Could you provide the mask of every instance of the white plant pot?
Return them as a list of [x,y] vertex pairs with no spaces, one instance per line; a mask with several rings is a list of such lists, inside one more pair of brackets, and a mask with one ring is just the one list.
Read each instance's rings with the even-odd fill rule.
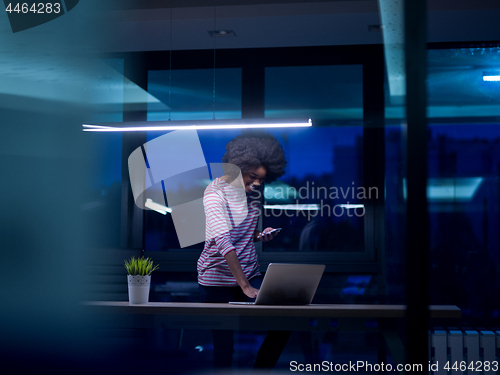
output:
[[128,281],[128,286],[129,304],[147,304],[149,299],[150,283],[151,277],[150,275],[146,276],[141,276],[137,275],[135,276],[127,275]]

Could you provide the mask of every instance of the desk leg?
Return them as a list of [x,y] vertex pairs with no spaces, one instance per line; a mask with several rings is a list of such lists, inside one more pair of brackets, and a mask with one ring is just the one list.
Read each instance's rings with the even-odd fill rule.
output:
[[[406,350],[400,335],[397,330],[395,325],[385,321],[379,321],[379,326],[381,330],[381,333],[393,357],[396,364],[400,364],[404,366],[406,362]],[[400,374],[406,374],[403,370]]]

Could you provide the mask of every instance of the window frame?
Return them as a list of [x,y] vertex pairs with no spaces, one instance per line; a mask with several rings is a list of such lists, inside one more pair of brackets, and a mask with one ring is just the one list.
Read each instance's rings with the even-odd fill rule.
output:
[[[383,45],[358,45],[347,46],[297,47],[217,50],[217,59],[216,68],[242,68],[242,118],[264,117],[265,68],[270,67],[331,65],[361,65],[363,74],[363,186],[377,187],[380,192],[384,192],[385,162],[384,79]],[[283,253],[273,252],[263,252],[259,242],[256,247],[261,266],[264,270],[270,262],[282,262],[321,263],[326,264],[328,272],[353,272],[376,273],[382,272],[385,225],[385,194],[379,193],[379,199],[365,202],[364,234],[365,251],[352,253],[316,252]],[[214,68],[213,50],[190,50],[186,51],[166,51],[113,53],[106,56],[124,58],[124,75],[147,92],[148,76],[149,70],[183,69],[201,69]],[[130,187],[127,166],[128,155],[136,148],[145,143],[146,134],[136,133],[123,133],[122,198],[122,248],[144,248],[144,211],[135,207]],[[144,252],[146,256],[152,257],[164,271],[196,271],[196,262],[201,252],[195,251]],[[147,121],[147,106],[131,109],[124,103],[124,121]]]

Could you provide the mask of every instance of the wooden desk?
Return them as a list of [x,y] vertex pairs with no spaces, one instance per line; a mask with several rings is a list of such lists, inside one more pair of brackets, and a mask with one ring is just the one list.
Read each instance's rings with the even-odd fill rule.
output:
[[[301,306],[283,306],[241,305],[206,303],[151,302],[145,305],[131,305],[127,302],[85,302],[84,305],[92,312],[97,313],[99,322],[107,327],[124,326],[138,328],[197,329],[267,330],[318,331],[374,331],[382,334],[396,362],[404,365],[405,357],[404,347],[396,327],[397,321],[405,317],[406,305],[358,305],[328,304]],[[433,305],[429,307],[430,318],[461,318],[461,311],[457,306],[441,305]]]
[[[111,313],[180,316],[218,316],[229,317],[233,316],[240,317],[275,317],[288,318],[297,317],[320,318],[369,318],[373,319],[386,318],[403,318],[407,307],[403,305],[376,305],[346,304],[322,304],[302,306],[276,306],[254,305],[239,305],[215,303],[169,302],[150,302],[144,305],[131,305],[127,302],[94,301],[82,303],[96,312]],[[461,311],[457,306],[445,305],[430,305],[429,309],[431,318],[461,318]]]

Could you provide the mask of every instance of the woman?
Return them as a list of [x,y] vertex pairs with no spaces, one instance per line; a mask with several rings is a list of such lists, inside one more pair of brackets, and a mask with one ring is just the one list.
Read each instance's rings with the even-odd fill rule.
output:
[[[259,218],[263,183],[273,181],[283,175],[286,164],[282,147],[274,137],[268,134],[263,135],[239,136],[229,142],[226,147],[226,152],[222,160],[224,164],[224,176],[215,179],[206,189],[203,199],[206,219],[206,242],[197,264],[201,302],[224,303],[232,301],[251,301],[256,297],[262,281],[254,243],[258,241],[270,241],[278,234],[269,232],[274,228],[269,227],[260,232],[256,229]],[[278,331],[269,331],[258,353],[254,368],[273,368],[289,338],[290,332]],[[233,331],[213,330],[214,350],[214,368],[231,367],[234,342]]]

